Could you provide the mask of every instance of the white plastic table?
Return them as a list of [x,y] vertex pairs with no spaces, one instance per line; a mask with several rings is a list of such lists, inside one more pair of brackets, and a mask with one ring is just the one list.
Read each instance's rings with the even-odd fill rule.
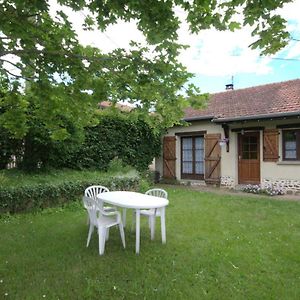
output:
[[161,225],[162,243],[166,243],[166,237],[165,214],[165,208],[169,203],[168,199],[148,195],[140,193],[125,191],[115,191],[111,192],[107,192],[97,195],[97,198],[102,201],[111,205],[120,207],[125,208],[136,209],[136,252],[138,255],[140,248],[140,209],[156,209],[160,210],[161,218]]

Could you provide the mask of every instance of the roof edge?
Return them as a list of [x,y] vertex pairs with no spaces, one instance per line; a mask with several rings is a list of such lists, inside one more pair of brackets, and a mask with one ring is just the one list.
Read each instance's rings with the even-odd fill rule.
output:
[[300,118],[300,111],[296,111],[294,112],[278,113],[274,113],[258,115],[244,116],[246,117],[240,116],[242,117],[224,118],[214,118],[212,121],[216,123],[222,123],[238,121],[256,120],[259,119],[268,119],[284,117],[290,117],[297,116],[297,114]]
[[210,115],[208,116],[197,116],[193,117],[183,118],[183,120],[188,122],[191,121],[209,120],[213,120],[215,117],[214,115]]

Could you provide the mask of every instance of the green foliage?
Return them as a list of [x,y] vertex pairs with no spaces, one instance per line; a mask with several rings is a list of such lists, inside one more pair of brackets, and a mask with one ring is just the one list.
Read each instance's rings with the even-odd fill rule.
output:
[[[95,123],[93,111],[100,100],[137,102],[141,104],[136,110],[142,118],[149,122],[149,110],[154,110],[157,114],[152,126],[158,125],[166,128],[178,123],[183,114],[182,109],[189,104],[189,99],[199,107],[204,98],[194,88],[187,91],[188,99],[180,93],[192,75],[178,61],[177,57],[183,47],[177,43],[180,20],[174,12],[179,9],[184,10],[191,32],[196,33],[203,29],[214,27],[220,30],[234,30],[242,26],[253,25],[253,35],[258,36],[258,40],[252,44],[252,48],[261,48],[263,53],[273,53],[287,45],[289,35],[286,29],[286,21],[273,12],[292,0],[263,1],[259,0],[199,1],[177,0],[171,1],[117,1],[113,0],[103,1],[81,1],[59,0],[56,13],[52,12],[53,6],[49,0],[30,1],[11,0],[0,2],[0,73],[9,82],[8,93],[0,99],[0,107],[4,108],[0,115],[0,125],[7,129],[16,139],[30,134],[32,124],[42,123],[52,140],[66,140],[71,134],[67,123],[75,124],[80,129]],[[105,55],[99,49],[89,46],[85,47],[80,44],[72,23],[69,18],[65,8],[75,11],[84,11],[85,19],[82,26],[85,31],[98,27],[102,31],[119,20],[136,22],[151,48],[141,46],[133,42],[130,50],[117,49]],[[10,55],[15,59],[9,60]]]
[[15,139],[5,130],[0,131],[0,145],[2,145],[0,152],[0,166],[3,170],[11,158],[12,153],[17,157],[18,164],[18,168],[27,171],[35,171],[39,169],[56,168],[54,169],[69,168],[77,169],[92,168],[100,170],[106,170],[109,166],[115,170],[119,167],[122,169],[122,165],[118,161],[112,162],[115,158],[119,158],[126,165],[132,166],[139,170],[143,170],[147,169],[153,158],[159,155],[161,147],[160,132],[155,132],[143,119],[139,119],[139,115],[125,114],[118,112],[103,112],[98,115],[98,126],[87,127],[84,132],[72,124],[65,121],[69,134],[64,140],[52,140],[51,133],[42,123],[37,120],[29,125],[30,129],[27,133],[24,139],[19,140]]
[[111,172],[116,173],[121,171],[124,172],[128,172],[133,168],[125,164],[124,163],[122,160],[117,157],[110,161],[110,162],[108,166],[108,172]]
[[100,176],[96,179],[83,178],[75,180],[69,180],[61,176],[58,181],[46,183],[46,182],[41,183],[29,182],[26,184],[14,186],[8,185],[0,185],[0,213],[10,212],[11,213],[34,210],[69,202],[74,200],[78,196],[83,195],[83,191],[89,186],[94,185],[103,185],[107,187],[111,190],[138,190],[140,181],[140,178],[138,174],[133,172],[129,172],[122,175],[112,174],[113,175]]
[[94,168],[102,170],[106,170],[113,159],[117,158],[121,160],[124,164],[132,166],[138,170],[143,170],[147,169],[153,158],[159,155],[161,147],[160,134],[155,134],[148,124],[141,120],[130,114],[114,113],[105,112],[99,115],[99,122],[98,126],[86,128],[86,133],[85,140],[83,144],[76,153],[72,155],[68,167],[79,168]]

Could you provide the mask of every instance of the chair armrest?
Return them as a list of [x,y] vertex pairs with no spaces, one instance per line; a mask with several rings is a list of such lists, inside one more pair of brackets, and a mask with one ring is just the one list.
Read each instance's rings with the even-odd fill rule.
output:
[[107,216],[119,216],[120,217],[121,216],[120,212],[116,211],[102,211],[104,210],[101,211],[102,215]]

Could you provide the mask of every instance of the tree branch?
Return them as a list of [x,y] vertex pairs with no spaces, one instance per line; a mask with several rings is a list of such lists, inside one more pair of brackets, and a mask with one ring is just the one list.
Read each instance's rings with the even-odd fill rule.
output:
[[290,40],[300,42],[300,39],[292,38],[290,38]]
[[112,60],[116,58],[106,57],[98,57],[88,56],[61,51],[48,51],[33,49],[29,49],[31,50],[20,50],[4,51],[0,52],[0,57],[3,56],[11,54],[13,55],[28,54],[32,54],[32,53],[48,55],[61,56],[65,56],[89,60],[99,60],[103,61],[108,60]]
[[5,70],[6,72],[12,76],[14,76],[16,78],[23,79],[27,81],[31,81],[35,78],[28,78],[21,75],[17,75],[12,73],[8,70]]
[[20,70],[22,70],[21,67],[20,67],[16,64],[12,62],[2,58],[0,58],[0,62],[1,61],[8,63],[12,65]]
[[[20,75],[13,74],[12,72],[6,69],[5,70],[6,72],[13,76],[17,78],[22,78],[28,81],[31,81],[36,78],[34,77],[27,77]],[[1,58],[0,57],[0,61],[5,62],[10,64],[22,72],[24,70],[21,67],[14,63],[5,59]]]

